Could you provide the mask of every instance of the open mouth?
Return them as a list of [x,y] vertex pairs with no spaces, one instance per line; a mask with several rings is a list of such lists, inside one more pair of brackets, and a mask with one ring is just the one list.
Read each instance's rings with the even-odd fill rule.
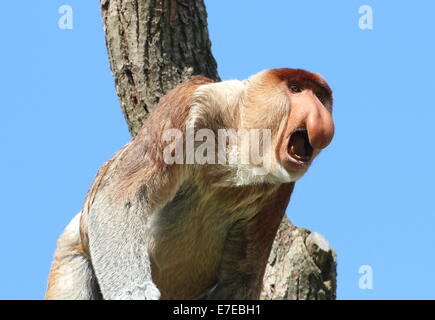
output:
[[298,161],[303,162],[307,162],[311,160],[313,153],[313,149],[309,141],[307,130],[304,128],[299,128],[293,132],[289,140],[288,147],[288,153],[290,157]]

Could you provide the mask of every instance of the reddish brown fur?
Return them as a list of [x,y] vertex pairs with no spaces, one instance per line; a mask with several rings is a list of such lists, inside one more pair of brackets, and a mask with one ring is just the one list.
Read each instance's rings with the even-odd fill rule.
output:
[[296,69],[283,68],[279,69],[273,69],[269,72],[276,77],[281,81],[283,81],[288,85],[295,84],[304,89],[311,89],[314,93],[318,92],[322,94],[325,98],[325,102],[331,106],[333,105],[332,91],[330,87],[326,81],[318,74],[312,73],[302,69]]
[[[161,137],[167,128],[183,130],[190,119],[193,100],[199,88],[206,90],[213,81],[203,77],[195,77],[170,91],[155,108],[135,139],[121,150],[100,169],[94,182],[87,195],[80,219],[80,243],[71,242],[71,255],[77,254],[91,259],[88,226],[89,215],[94,205],[103,199],[108,202],[107,208],[121,211],[117,217],[123,213],[124,205],[134,203],[144,211],[145,220],[155,218],[150,225],[153,229],[147,244],[150,256],[153,280],[160,290],[162,299],[189,299],[201,297],[211,298],[250,299],[258,298],[266,264],[275,235],[294,186],[294,180],[269,183],[254,181],[237,187],[230,178],[235,173],[218,166],[209,165],[199,166],[192,169],[188,166],[166,164],[163,160],[163,150],[166,146]],[[211,128],[272,129],[272,144],[276,149],[277,165],[304,173],[308,166],[285,167],[289,135],[294,129],[306,124],[308,115],[298,112],[292,113],[292,98],[302,109],[304,102],[312,105],[315,112],[320,105],[319,100],[329,109],[332,105],[332,92],[326,82],[318,75],[299,69],[277,69],[264,72],[252,77],[243,88],[243,95],[232,100],[226,94],[226,87],[213,86],[203,97],[209,105],[201,109],[200,127]],[[49,280],[49,297],[56,297],[56,284],[61,276],[59,271],[60,257],[53,264]],[[288,87],[294,84],[311,91],[307,96],[292,97]],[[320,93],[322,99],[317,100],[313,94]],[[215,285],[215,290],[207,293]],[[168,204],[174,206],[165,209]],[[158,220],[160,214],[164,219]]]

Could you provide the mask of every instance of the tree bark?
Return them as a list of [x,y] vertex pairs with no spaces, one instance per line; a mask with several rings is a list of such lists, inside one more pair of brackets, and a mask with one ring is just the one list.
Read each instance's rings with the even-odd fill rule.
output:
[[[211,45],[208,34],[206,9],[203,0],[100,0],[109,59],[122,111],[127,122],[131,136],[135,136],[153,107],[166,92],[193,75],[202,75],[219,81],[216,63],[211,52]],[[336,255],[321,235],[296,227],[285,217],[281,224],[271,252],[265,274],[262,299],[336,299]]]
[[335,300],[336,296],[336,254],[330,247],[327,241],[319,234],[308,230],[304,228],[298,228],[291,224],[290,220],[286,217],[283,218],[272,248],[264,278],[261,299],[268,300]]
[[135,136],[152,108],[166,92],[193,75],[200,74],[219,81],[216,63],[211,53],[209,37],[208,37],[205,7],[202,1],[182,0],[101,0],[102,12],[110,64],[115,80],[116,88],[123,113],[127,122],[131,135]]

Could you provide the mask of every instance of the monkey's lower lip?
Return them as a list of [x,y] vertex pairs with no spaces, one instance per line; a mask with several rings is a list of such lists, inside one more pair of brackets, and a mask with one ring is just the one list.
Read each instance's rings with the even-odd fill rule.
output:
[[299,162],[309,162],[312,158],[313,153],[313,149],[309,141],[307,130],[303,128],[294,131],[291,135],[289,140],[287,152],[291,158]]

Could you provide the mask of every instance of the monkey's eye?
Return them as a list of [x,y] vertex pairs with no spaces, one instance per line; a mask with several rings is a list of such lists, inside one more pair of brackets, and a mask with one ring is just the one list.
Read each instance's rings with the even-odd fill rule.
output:
[[297,85],[293,84],[289,86],[290,90],[295,93],[298,93],[302,91],[300,87]]
[[316,95],[316,96],[323,105],[325,105],[326,102],[327,104],[327,95],[323,94],[325,93],[318,92],[314,94]]

